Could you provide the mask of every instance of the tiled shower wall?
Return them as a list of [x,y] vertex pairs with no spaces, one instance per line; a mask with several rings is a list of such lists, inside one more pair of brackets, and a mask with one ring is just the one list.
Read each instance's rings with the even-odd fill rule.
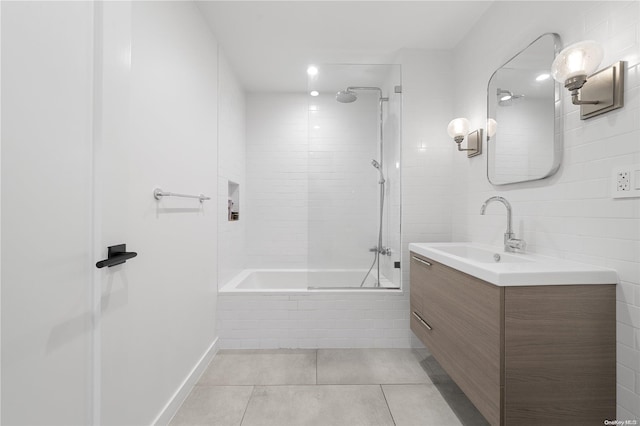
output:
[[[593,39],[603,44],[605,49],[604,66],[619,60],[628,60],[624,108],[593,119],[580,120],[578,107],[571,105],[568,91],[563,91],[564,157],[559,172],[551,178],[532,183],[493,187],[485,179],[486,155],[470,159],[456,154],[454,180],[453,238],[501,245],[506,222],[504,209],[499,206],[489,207],[487,216],[478,215],[482,201],[493,195],[502,195],[513,204],[515,233],[527,241],[529,251],[614,268],[619,272],[617,312],[617,380],[618,420],[640,419],[640,199],[611,199],[611,173],[614,166],[640,163],[640,2],[496,2],[455,50],[456,88],[455,116],[468,116],[474,127],[485,127],[486,101],[486,85],[493,71],[517,52],[544,32],[558,32],[564,45],[586,39]],[[473,72],[469,72],[468,64],[473,64]]]
[[243,216],[246,220],[246,268],[306,268],[308,245],[308,182],[307,178],[308,162],[308,114],[307,95],[297,94],[248,93],[247,98],[246,118],[247,122],[246,137],[246,208]]
[[247,121],[247,240],[247,266],[254,268],[368,268],[374,255],[367,250],[377,244],[378,208],[378,173],[371,164],[371,159],[378,158],[377,145],[377,104],[374,94],[362,93],[358,102],[347,104],[336,103],[334,94],[324,94],[312,99],[312,108],[308,105],[309,97],[303,94],[253,94],[248,94]]
[[324,93],[312,99],[312,105],[309,115],[309,144],[308,181],[309,213],[308,221],[309,243],[309,269],[367,269],[370,265],[374,255],[367,250],[377,245],[379,187],[378,183],[378,172],[371,164],[371,159],[378,159],[378,133],[377,120],[378,110],[377,93],[359,93],[357,102],[344,104],[336,101],[334,93]]
[[[218,245],[218,287],[223,285],[245,268],[245,262],[246,198],[245,161],[246,152],[245,145],[245,93],[227,61],[223,51],[219,48],[218,57],[218,70],[219,74],[218,83],[219,102],[218,115]],[[229,180],[239,185],[239,193],[240,221],[228,221],[228,202]]]
[[[332,347],[407,347],[420,344],[409,329],[409,270],[404,267],[403,292],[379,294],[311,293],[300,295],[219,295],[219,323],[220,343],[223,348]],[[451,167],[453,142],[441,144],[447,138],[446,129],[439,124],[451,118],[450,73],[451,53],[444,51],[403,50],[396,61],[403,65],[402,122],[403,141],[402,154],[403,237],[402,260],[408,266],[407,243],[421,241],[449,241],[451,233],[450,181],[447,177]],[[271,227],[285,233],[280,240],[278,233],[267,230],[271,239],[263,243],[251,238],[251,220],[247,230],[247,247],[250,260],[255,267],[306,267],[306,187],[297,182],[306,177],[307,146],[301,142],[306,140],[307,96],[250,94],[247,101],[247,118],[257,115],[256,126],[250,125],[247,131],[247,178],[249,189],[246,214],[251,218],[253,193],[259,206],[269,205],[275,209],[280,203],[302,209],[295,211],[297,221],[280,217],[272,210],[257,210],[271,215]],[[262,194],[260,190],[268,190],[275,181],[285,185],[280,193]],[[265,142],[251,147],[253,137],[260,137]],[[255,166],[263,168],[262,172],[250,170]],[[287,149],[278,148],[277,144],[284,145]],[[253,180],[256,188],[250,188]]]

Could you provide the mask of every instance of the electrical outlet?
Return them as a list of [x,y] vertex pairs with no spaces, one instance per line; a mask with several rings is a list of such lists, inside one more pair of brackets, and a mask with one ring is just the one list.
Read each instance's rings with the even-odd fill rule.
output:
[[640,197],[640,164],[635,165],[631,165],[615,167],[612,172],[612,198],[625,198]]
[[618,171],[616,175],[616,187],[617,191],[630,191],[630,171],[626,170],[624,171]]

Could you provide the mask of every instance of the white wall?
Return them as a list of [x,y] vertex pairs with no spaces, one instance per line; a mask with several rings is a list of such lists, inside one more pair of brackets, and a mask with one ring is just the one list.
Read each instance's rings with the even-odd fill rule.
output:
[[402,65],[403,75],[402,154],[402,201],[403,283],[406,291],[409,286],[409,259],[408,244],[414,242],[446,242],[451,240],[451,230],[452,200],[451,187],[453,179],[451,169],[454,155],[463,155],[455,152],[455,143],[447,136],[446,125],[454,116],[452,105],[453,101],[452,91],[453,81],[451,70],[452,52],[408,49],[400,52],[398,60]]
[[[247,239],[248,267],[285,268],[368,269],[374,257],[368,249],[377,245],[377,231],[379,220],[379,174],[370,161],[380,156],[377,143],[379,106],[377,92],[360,92],[358,102],[346,104],[336,102],[334,93],[324,93],[310,100],[306,94],[277,94],[253,93],[248,95],[247,129],[247,159],[248,193],[246,215],[248,222]],[[390,115],[397,120],[387,128],[386,155],[384,167],[388,182],[387,186],[383,245],[389,244],[389,233],[395,233],[396,254],[390,259],[399,261],[398,238],[399,224],[391,230],[388,212],[393,208],[399,210],[399,195],[390,193],[391,183],[398,192],[400,188],[396,165],[400,157],[397,145],[400,95],[386,92],[392,104],[385,102],[383,107],[388,117],[391,104],[399,110]],[[393,278],[393,262],[385,258],[389,278]]]
[[275,94],[251,93],[247,95],[246,120],[246,206],[241,214],[246,220],[246,266],[252,268],[306,268],[308,248],[308,181],[307,177],[308,163],[308,111],[307,96],[300,94]]
[[[246,103],[244,90],[234,74],[221,48],[218,57],[219,62],[218,79],[218,97],[219,101],[218,116],[218,204],[218,260],[219,266],[218,285],[222,286],[245,268],[245,240],[247,219],[246,214],[247,210],[246,197],[247,192],[245,160],[246,156],[245,130],[246,122],[245,117]],[[228,221],[228,203],[229,180],[239,185],[239,197],[240,219],[236,221]]]
[[93,268],[91,252],[91,149],[93,5],[89,3],[41,3],[3,2],[2,7],[2,259],[2,424],[83,425],[90,421],[91,389],[87,380],[91,365],[90,312],[91,274]]
[[335,93],[323,93],[309,102],[318,109],[309,111],[308,193],[309,203],[308,230],[309,246],[308,251],[309,269],[369,269],[374,255],[367,250],[377,245],[379,198],[378,171],[371,165],[371,159],[379,159],[378,130],[378,92],[359,93],[357,102],[344,104],[335,101]]
[[[486,86],[491,73],[514,54],[541,34],[547,32],[559,32],[564,45],[585,39],[593,39],[603,43],[605,50],[604,66],[619,60],[627,60],[625,99],[625,108],[585,121],[579,120],[579,108],[571,104],[568,91],[564,91],[564,157],[559,172],[551,178],[535,183],[513,185],[505,187],[492,187],[485,178],[485,156],[468,159],[462,155],[455,155],[454,178],[453,239],[501,245],[505,226],[505,212],[501,206],[489,207],[486,216],[479,216],[480,206],[486,198],[498,194],[511,201],[514,211],[514,226],[517,236],[526,240],[530,251],[615,268],[619,275],[617,314],[618,419],[639,419],[640,415],[640,204],[639,198],[615,200],[610,198],[610,176],[613,166],[640,163],[640,2],[495,2],[454,52],[455,87],[453,91],[456,96],[454,116],[467,116],[472,121],[472,128],[485,127],[486,105]],[[440,125],[443,129],[447,125],[444,119]]]
[[[166,421],[193,381],[192,370],[204,359],[215,341],[217,192],[217,43],[193,2],[123,2],[99,4],[84,2],[2,2],[2,205],[2,424],[148,424]],[[106,256],[106,246],[123,242],[139,256],[121,266],[97,270],[93,264]],[[214,198],[201,207],[196,200],[165,199],[157,203],[150,193],[156,185],[175,192],[202,192]]]

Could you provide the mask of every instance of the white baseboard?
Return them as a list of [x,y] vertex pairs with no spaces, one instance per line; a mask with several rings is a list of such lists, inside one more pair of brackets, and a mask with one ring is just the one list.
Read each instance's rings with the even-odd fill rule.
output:
[[216,338],[202,356],[166,404],[152,423],[153,425],[160,426],[168,425],[196,384],[219,349],[218,344],[218,338]]

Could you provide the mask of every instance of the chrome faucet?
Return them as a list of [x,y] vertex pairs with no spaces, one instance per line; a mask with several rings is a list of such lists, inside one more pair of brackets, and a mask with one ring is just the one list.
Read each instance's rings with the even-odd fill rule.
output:
[[516,250],[524,250],[526,245],[525,241],[520,239],[516,239],[512,229],[512,209],[510,203],[505,198],[498,196],[493,196],[486,200],[483,204],[481,208],[480,214],[484,216],[486,208],[488,204],[494,201],[498,201],[502,203],[506,207],[507,213],[507,229],[504,235],[504,248],[505,252],[516,252]]

